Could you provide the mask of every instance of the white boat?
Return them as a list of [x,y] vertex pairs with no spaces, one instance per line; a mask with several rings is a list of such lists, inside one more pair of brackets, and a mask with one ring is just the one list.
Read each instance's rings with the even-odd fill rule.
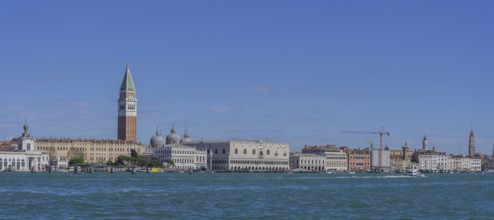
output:
[[411,170],[407,170],[405,174],[407,176],[417,176],[421,174],[418,170],[414,169],[409,169]]

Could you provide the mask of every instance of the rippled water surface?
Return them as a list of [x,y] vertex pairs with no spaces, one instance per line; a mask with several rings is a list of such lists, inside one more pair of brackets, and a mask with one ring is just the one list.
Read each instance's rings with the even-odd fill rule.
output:
[[152,174],[108,173],[79,174],[67,173],[0,173],[0,208],[1,218],[46,219],[123,219],[162,219],[166,218],[183,219],[326,219],[350,219],[354,218],[375,219],[425,219],[494,219],[494,175],[468,174],[429,174],[424,177],[405,177],[398,174],[310,174],[206,173],[201,174],[157,173]]

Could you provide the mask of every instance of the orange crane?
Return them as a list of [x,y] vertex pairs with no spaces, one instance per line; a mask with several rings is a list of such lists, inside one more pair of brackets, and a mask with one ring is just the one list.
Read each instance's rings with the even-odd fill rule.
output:
[[390,136],[390,133],[388,132],[384,132],[382,127],[381,130],[376,132],[364,131],[340,131],[343,133],[347,133],[364,134],[379,134],[380,136],[379,156],[379,166],[381,169],[382,165],[382,145],[383,135]]

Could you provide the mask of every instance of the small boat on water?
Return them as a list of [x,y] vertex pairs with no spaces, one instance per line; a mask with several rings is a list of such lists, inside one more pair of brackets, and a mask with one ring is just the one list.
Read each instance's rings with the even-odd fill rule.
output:
[[417,176],[421,174],[418,170],[414,169],[409,169],[411,170],[407,170],[405,174],[407,176]]

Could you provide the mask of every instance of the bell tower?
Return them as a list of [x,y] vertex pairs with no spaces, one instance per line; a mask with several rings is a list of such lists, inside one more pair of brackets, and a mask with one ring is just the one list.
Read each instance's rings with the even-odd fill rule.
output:
[[470,158],[474,158],[475,156],[475,137],[474,132],[472,127],[470,134],[469,141],[469,148],[468,146],[469,152],[469,156]]
[[429,143],[427,138],[425,134],[423,139],[422,146],[422,150],[427,151],[425,150],[429,150],[428,147],[429,147]]
[[136,136],[137,110],[137,105],[136,92],[134,84],[128,63],[126,63],[126,68],[123,80],[120,89],[119,93],[118,106],[118,140],[120,140],[136,142],[137,138]]

